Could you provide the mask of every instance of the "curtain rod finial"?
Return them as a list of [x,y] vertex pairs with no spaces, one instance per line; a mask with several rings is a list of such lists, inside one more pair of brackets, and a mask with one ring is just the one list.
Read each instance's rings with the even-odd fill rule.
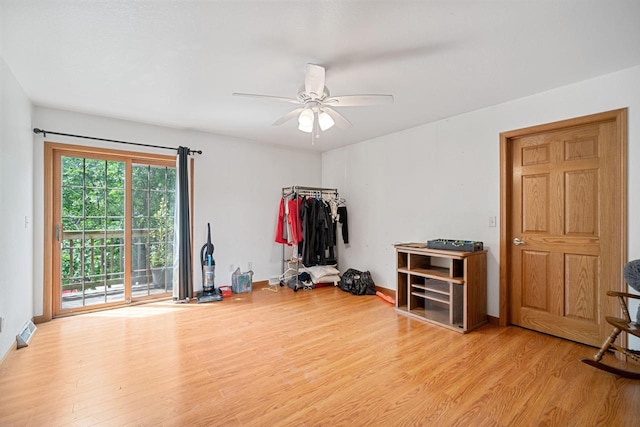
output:
[[46,136],[46,131],[42,130],[38,128],[34,128],[33,131],[35,134],[39,134],[42,133],[45,138]]

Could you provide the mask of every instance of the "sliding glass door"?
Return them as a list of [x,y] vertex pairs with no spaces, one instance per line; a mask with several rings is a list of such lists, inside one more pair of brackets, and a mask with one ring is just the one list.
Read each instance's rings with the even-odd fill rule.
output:
[[58,144],[51,155],[53,183],[51,187],[52,232],[52,307],[54,316],[126,304],[138,300],[172,295],[173,234],[175,191],[175,157],[154,155],[144,156],[119,151],[97,150],[83,151],[83,147]]
[[173,256],[175,185],[175,167],[157,166],[136,163],[132,165],[132,237],[131,242],[132,264],[132,294],[133,298],[172,292],[173,278]]

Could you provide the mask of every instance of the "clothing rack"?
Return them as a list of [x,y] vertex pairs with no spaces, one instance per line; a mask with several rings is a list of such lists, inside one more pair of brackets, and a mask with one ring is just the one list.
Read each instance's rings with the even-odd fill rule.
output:
[[[332,196],[337,199],[339,198],[338,189],[334,188],[313,187],[305,186],[301,186],[293,185],[295,186],[283,187],[282,190],[282,197],[290,196],[295,193],[299,196],[306,196],[323,198],[323,196]],[[287,272],[294,270],[296,279],[296,283],[298,283],[299,266],[303,262],[299,259],[297,259],[298,254],[293,252],[291,258],[296,257],[295,264],[292,259],[287,259],[285,246],[283,243],[282,248],[282,263],[281,267],[282,277],[285,278],[285,265]],[[337,244],[335,247],[335,257],[337,263]]]
[[318,192],[320,196],[325,195],[332,195],[338,196],[338,190],[334,188],[308,187],[304,186],[291,186],[282,188],[282,197],[295,193],[305,196],[315,196]]

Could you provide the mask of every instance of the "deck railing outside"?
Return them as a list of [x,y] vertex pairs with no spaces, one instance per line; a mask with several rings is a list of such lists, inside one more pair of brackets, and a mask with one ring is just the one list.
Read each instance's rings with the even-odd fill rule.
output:
[[[62,293],[63,299],[81,293],[85,294],[89,291],[97,291],[106,295],[109,288],[123,289],[125,270],[125,248],[124,230],[88,230],[83,231],[65,231],[63,235],[62,250]],[[132,239],[133,243],[130,248],[132,252],[132,285],[134,292],[148,290],[152,288],[162,292],[170,291],[172,287],[172,235],[166,237],[168,241],[159,246],[157,242],[150,241],[150,229],[132,230]],[[150,264],[150,252],[153,245],[164,247],[164,264],[152,268]]]

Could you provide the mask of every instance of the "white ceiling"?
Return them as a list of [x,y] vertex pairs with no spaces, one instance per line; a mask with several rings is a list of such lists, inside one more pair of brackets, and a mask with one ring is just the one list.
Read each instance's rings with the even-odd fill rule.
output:
[[[34,104],[184,129],[191,129],[274,144],[324,151],[576,82],[640,64],[640,0],[509,0],[365,1],[349,0],[247,1],[162,1],[0,0],[0,53]],[[297,131],[295,119],[276,128],[270,124],[296,106],[291,104],[230,96],[233,91],[294,97],[303,83],[305,63],[325,65],[327,85],[332,95],[367,94],[394,94],[393,105],[341,108],[341,112],[354,124],[351,129],[330,128],[312,147],[310,135]],[[73,133],[74,129],[49,129]]]

